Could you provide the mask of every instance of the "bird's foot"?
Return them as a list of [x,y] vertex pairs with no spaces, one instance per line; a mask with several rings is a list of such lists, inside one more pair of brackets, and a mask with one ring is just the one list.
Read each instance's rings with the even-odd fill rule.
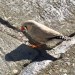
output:
[[42,45],[38,45],[30,44],[29,46],[32,48],[40,48],[41,46]]

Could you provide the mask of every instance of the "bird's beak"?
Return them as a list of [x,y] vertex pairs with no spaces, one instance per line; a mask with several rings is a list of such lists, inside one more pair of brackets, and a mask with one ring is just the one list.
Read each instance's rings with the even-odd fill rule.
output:
[[24,26],[21,26],[20,30],[23,31],[26,29]]

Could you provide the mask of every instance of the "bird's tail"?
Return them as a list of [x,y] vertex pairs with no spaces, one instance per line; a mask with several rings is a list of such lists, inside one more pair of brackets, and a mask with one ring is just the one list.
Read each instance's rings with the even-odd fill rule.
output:
[[57,39],[66,40],[66,41],[70,40],[70,37],[66,36],[57,36],[53,37],[47,38],[47,40]]
[[60,39],[68,41],[69,39],[70,41],[70,37],[66,36],[60,36]]

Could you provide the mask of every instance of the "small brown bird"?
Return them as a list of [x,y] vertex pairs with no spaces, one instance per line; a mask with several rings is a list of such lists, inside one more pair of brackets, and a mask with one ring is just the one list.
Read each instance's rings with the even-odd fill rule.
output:
[[66,37],[62,34],[48,27],[33,20],[29,20],[25,22],[24,23],[21,27],[21,32],[22,30],[27,37],[32,45],[31,45],[33,48],[38,47],[42,46],[40,45],[45,45],[48,41],[55,38],[55,39],[59,39],[66,40]]

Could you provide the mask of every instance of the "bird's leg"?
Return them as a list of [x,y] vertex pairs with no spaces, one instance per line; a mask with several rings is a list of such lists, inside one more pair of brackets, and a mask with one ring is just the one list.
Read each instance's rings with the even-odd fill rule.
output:
[[40,43],[39,45],[32,44],[28,45],[32,48],[40,48],[41,47]]

